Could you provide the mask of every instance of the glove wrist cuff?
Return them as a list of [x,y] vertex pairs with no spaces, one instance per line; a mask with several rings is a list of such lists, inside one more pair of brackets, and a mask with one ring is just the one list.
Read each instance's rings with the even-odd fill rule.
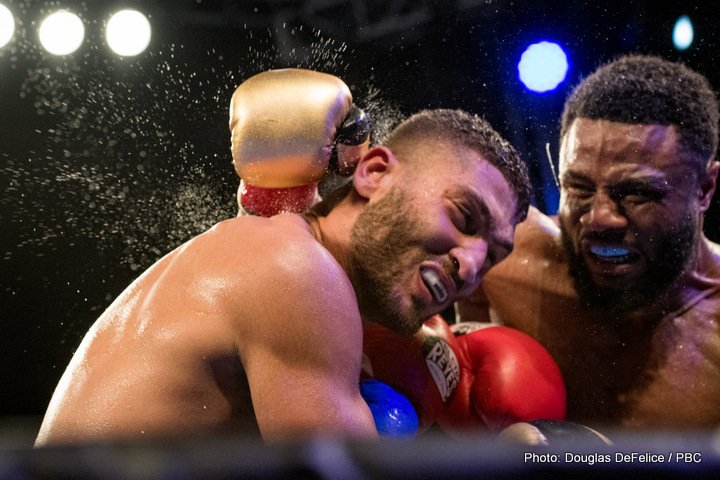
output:
[[315,203],[317,196],[318,183],[316,182],[306,185],[284,188],[269,188],[253,186],[241,181],[240,188],[238,192],[238,201],[241,212],[245,214],[268,217],[281,213],[301,213],[308,210]]

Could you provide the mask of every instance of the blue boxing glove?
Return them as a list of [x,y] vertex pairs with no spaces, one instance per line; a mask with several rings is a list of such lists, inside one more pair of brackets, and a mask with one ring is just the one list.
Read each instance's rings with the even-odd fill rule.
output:
[[372,412],[378,434],[387,437],[406,437],[415,435],[419,427],[419,419],[414,408],[407,398],[386,384],[376,380],[368,379],[360,382],[360,392]]

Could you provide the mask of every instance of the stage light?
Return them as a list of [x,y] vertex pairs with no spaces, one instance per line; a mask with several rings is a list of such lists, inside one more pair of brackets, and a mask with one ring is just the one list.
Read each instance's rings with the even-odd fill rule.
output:
[[40,25],[39,30],[39,39],[43,47],[50,53],[56,55],[64,55],[69,54],[77,50],[82,43],[84,38],[84,27],[82,22],[78,16],[66,10],[59,10],[45,18]]
[[692,44],[694,36],[694,31],[692,23],[690,19],[686,14],[677,19],[673,29],[673,43],[676,49],[681,50],[686,50]]
[[137,55],[146,49],[149,44],[151,36],[151,27],[147,18],[140,12],[133,10],[123,10],[114,14],[108,22],[106,30],[106,39],[109,46],[116,54],[123,56],[133,56]]
[[525,86],[530,90],[541,93],[555,89],[565,78],[568,68],[567,56],[559,45],[552,42],[543,41],[531,45],[524,51],[518,64],[518,70],[520,79]]
[[0,48],[4,47],[5,45],[9,43],[13,36],[14,32],[15,24],[13,15],[11,11],[4,5],[0,3]]

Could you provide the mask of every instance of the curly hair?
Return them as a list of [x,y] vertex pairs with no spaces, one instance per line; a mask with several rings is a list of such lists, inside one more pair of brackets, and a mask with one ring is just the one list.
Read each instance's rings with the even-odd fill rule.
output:
[[576,86],[566,101],[561,119],[561,137],[565,136],[574,120],[579,117],[597,120],[606,120],[631,124],[650,124],[673,125],[679,134],[679,146],[697,165],[703,173],[708,162],[714,157],[718,146],[718,99],[711,85],[705,77],[682,64],[647,55],[625,55],[602,66]]
[[526,217],[530,201],[531,190],[527,167],[514,147],[506,140],[482,117],[457,109],[429,109],[418,112],[402,122],[390,132],[384,143],[393,151],[399,150],[404,146],[411,148],[429,139],[436,140],[446,140],[458,145],[464,146],[478,152],[480,156],[498,169],[516,195],[516,208],[514,220],[521,221]]

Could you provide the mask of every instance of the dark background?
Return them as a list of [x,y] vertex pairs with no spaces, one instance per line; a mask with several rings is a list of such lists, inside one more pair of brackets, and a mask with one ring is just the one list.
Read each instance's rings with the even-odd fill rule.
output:
[[[558,120],[568,90],[598,65],[622,53],[651,53],[682,61],[706,75],[716,89],[720,88],[718,7],[713,2],[595,1],[415,0],[400,1],[302,0],[229,1],[213,0],[63,2],[59,1],[3,0],[21,22],[11,43],[0,50],[0,189],[0,424],[24,419],[32,430],[43,413],[54,387],[87,328],[106,307],[141,272],[167,251],[222,219],[234,216],[236,181],[229,152],[228,103],[235,86],[250,75],[269,68],[300,66],[337,74],[348,83],[358,103],[369,111],[375,122],[377,139],[401,116],[426,107],[456,107],[482,114],[519,149],[533,173],[536,206],[553,214],[558,200],[545,157],[545,143],[549,141],[556,161]],[[517,79],[516,63],[527,44],[550,38],[563,44],[571,62],[567,78],[556,91],[545,94],[528,93]],[[119,59],[106,48],[101,31],[111,11],[128,6],[136,7],[150,16],[154,36],[149,49],[138,57]],[[43,15],[61,6],[77,12],[86,23],[86,39],[79,51],[58,59],[43,53],[34,33]],[[689,14],[695,25],[695,41],[688,51],[676,52],[671,43],[672,26],[680,14]],[[720,210],[717,200],[707,218],[706,234],[717,241]]]

